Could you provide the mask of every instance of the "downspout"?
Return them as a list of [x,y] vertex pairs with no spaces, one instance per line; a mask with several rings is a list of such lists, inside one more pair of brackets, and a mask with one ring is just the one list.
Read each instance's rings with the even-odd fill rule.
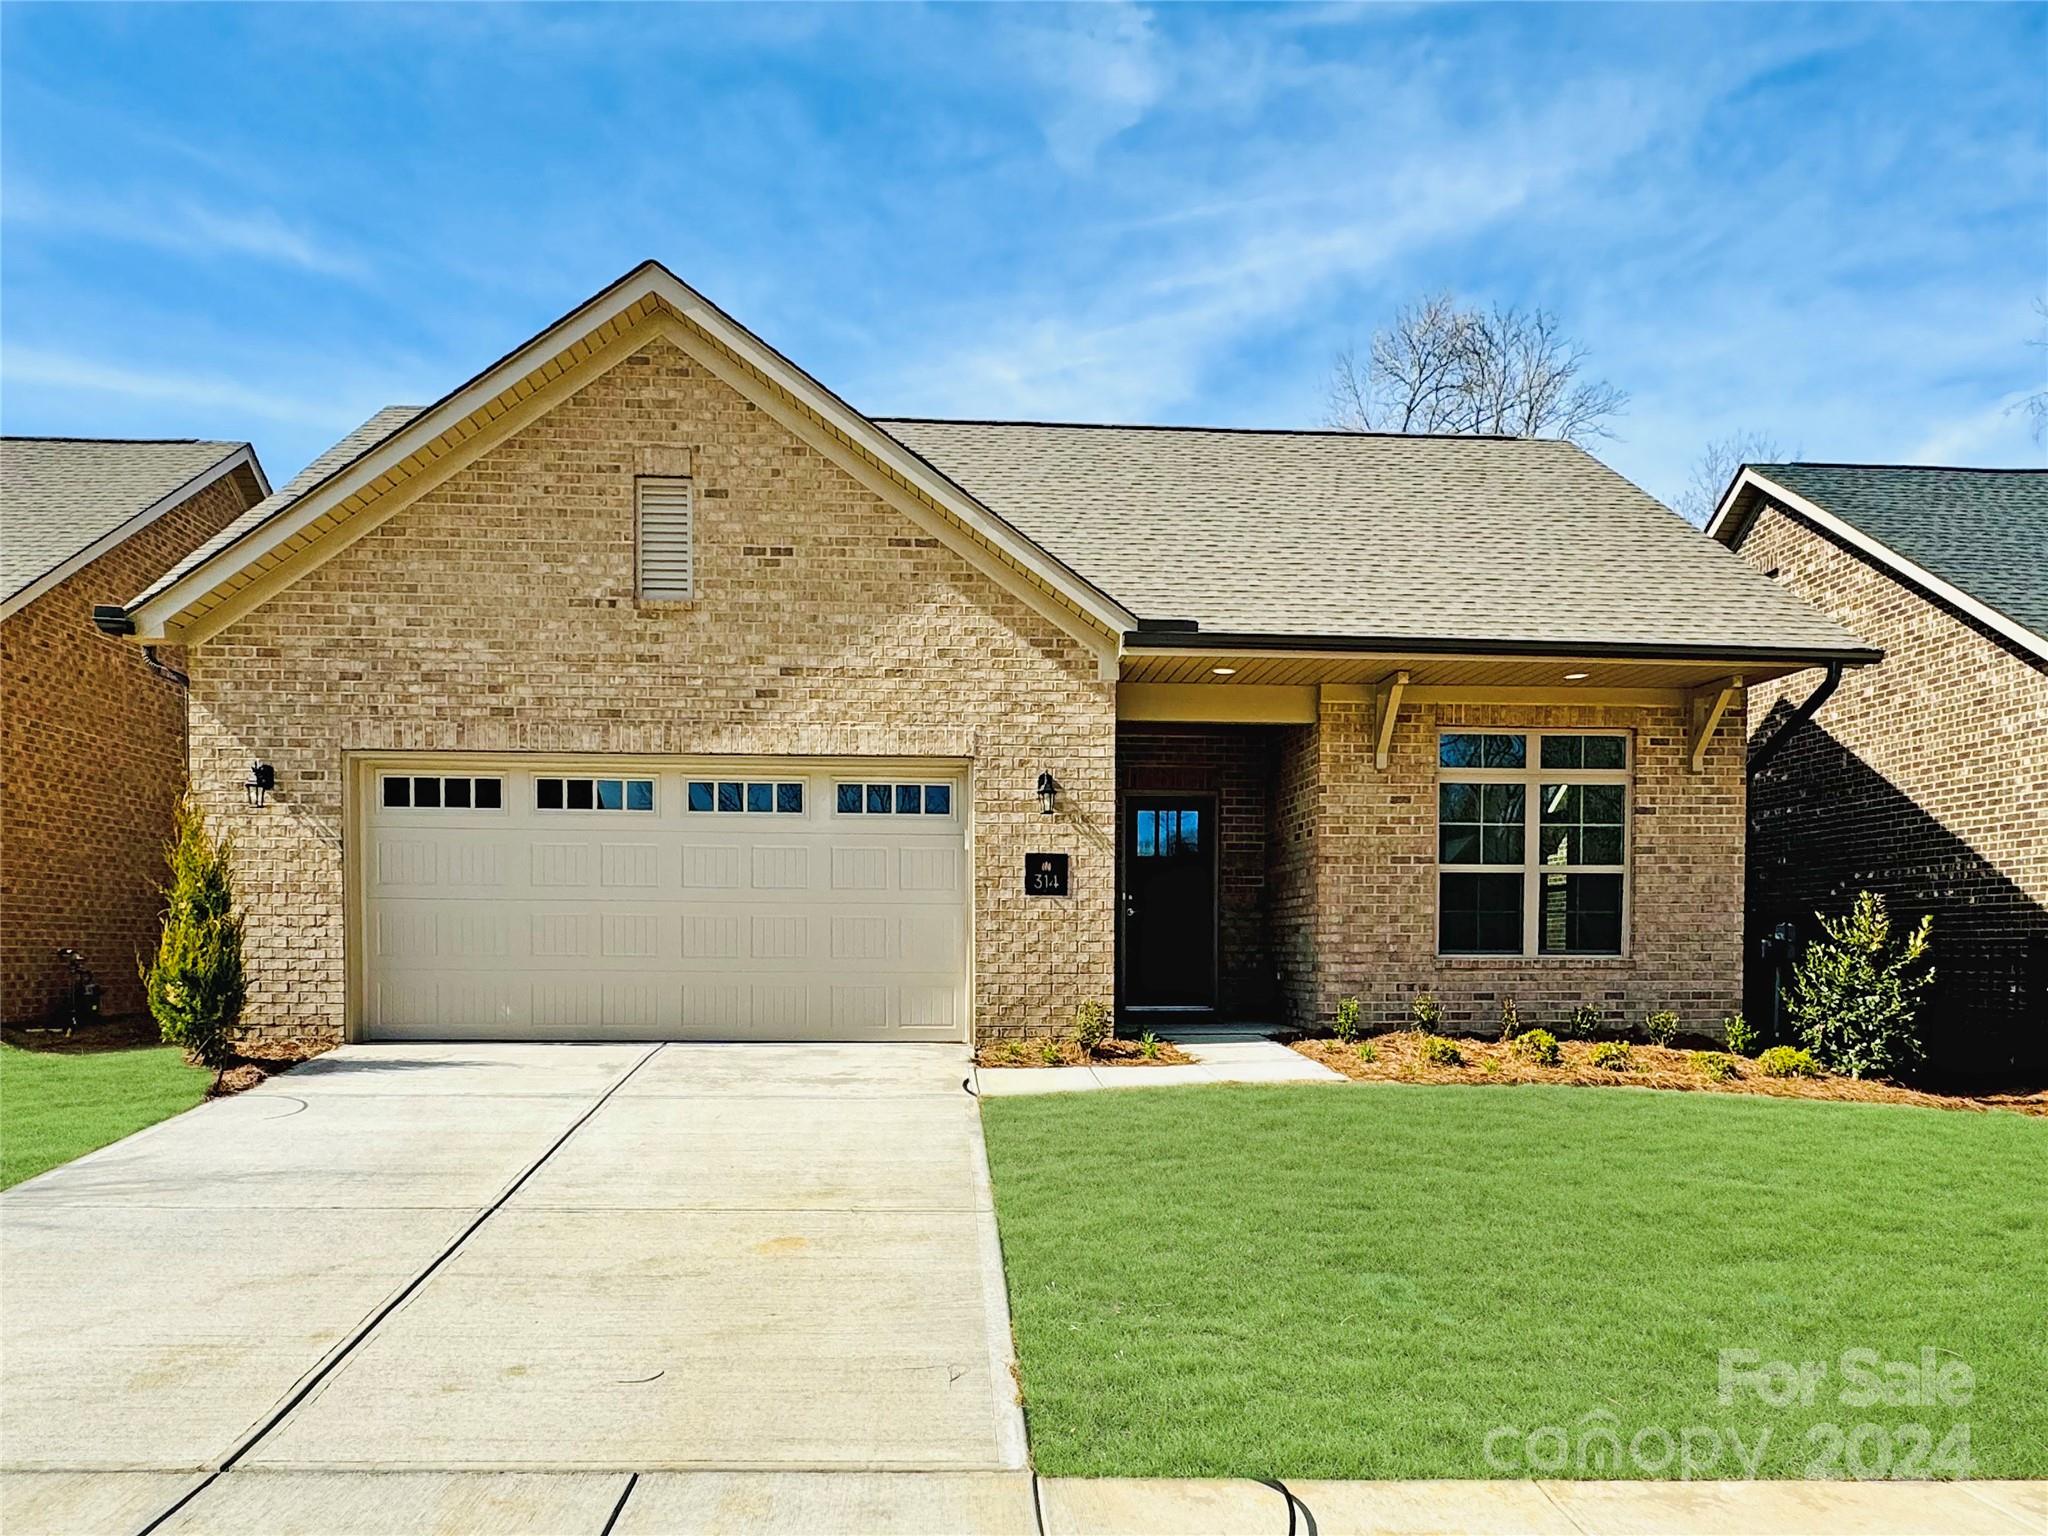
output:
[[1780,751],[1794,732],[1808,721],[1836,690],[1842,678],[1843,663],[1837,660],[1828,662],[1826,676],[1775,732],[1750,755],[1747,761],[1747,773],[1753,777]]

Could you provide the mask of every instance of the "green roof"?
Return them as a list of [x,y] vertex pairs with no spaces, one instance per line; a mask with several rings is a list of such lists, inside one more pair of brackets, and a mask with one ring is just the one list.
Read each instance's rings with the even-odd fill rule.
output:
[[1897,555],[2039,635],[2048,636],[2048,471],[1899,466],[1793,463],[1750,466],[1759,475],[1822,508]]

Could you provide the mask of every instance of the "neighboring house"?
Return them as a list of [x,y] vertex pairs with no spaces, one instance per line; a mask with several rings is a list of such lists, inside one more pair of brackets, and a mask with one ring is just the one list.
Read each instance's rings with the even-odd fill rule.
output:
[[[1873,651],[1567,442],[868,419],[656,264],[647,263],[431,406],[385,412],[103,624],[142,641],[190,646],[194,778],[238,846],[248,924],[250,1029],[311,1037],[965,1038],[1068,1028],[1076,1003],[1312,1019],[1353,993],[1389,1020],[1432,991],[1456,1025],[1490,1028],[1506,995],[1535,1021],[1582,1002],[1630,1019],[1667,1004],[1706,1029],[1739,1004],[1744,800],[1741,687]],[[256,762],[275,773],[265,805],[244,794]]]
[[174,652],[150,656],[95,630],[92,609],[156,579],[269,491],[247,443],[8,438],[0,440],[0,880],[0,1018],[13,1025],[67,1015],[75,972],[60,951],[75,951],[101,988],[101,1012],[112,1017],[143,1010],[136,958],[156,946],[163,848],[185,769],[186,708]]
[[1708,531],[1755,567],[1885,650],[1885,661],[1841,684],[1806,721],[1795,718],[1822,679],[1790,676],[1750,692],[1749,729],[1759,746],[1796,722],[1751,781],[1750,924],[1757,946],[1781,924],[1794,924],[1800,941],[1816,934],[1815,913],[1840,914],[1863,887],[1884,893],[1898,919],[1934,913],[1936,980],[1925,1031],[1934,1062],[1962,1072],[2048,1064],[2048,471],[1784,463],[1744,467],[1725,494]]

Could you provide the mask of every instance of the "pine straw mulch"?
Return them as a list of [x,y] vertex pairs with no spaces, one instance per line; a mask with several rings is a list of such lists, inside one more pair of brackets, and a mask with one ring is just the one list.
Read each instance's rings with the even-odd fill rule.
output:
[[[1351,1046],[1326,1036],[1289,1041],[1293,1049],[1355,1081],[1438,1084],[1545,1083],[1591,1086],[1622,1086],[1828,1100],[1904,1104],[1980,1111],[1998,1109],[2048,1116],[2048,1089],[1973,1095],[1944,1094],[1828,1074],[1813,1079],[1765,1077],[1752,1059],[1735,1058],[1738,1076],[1725,1082],[1709,1079],[1693,1051],[1629,1042],[1630,1066],[1625,1072],[1599,1068],[1589,1058],[1596,1042],[1560,1041],[1562,1060],[1558,1067],[1540,1066],[1501,1042],[1463,1036],[1452,1037],[1466,1064],[1457,1068],[1426,1062],[1421,1055],[1422,1031],[1403,1031],[1372,1036]],[[1369,1045],[1374,1059],[1364,1059]]]
[[224,1097],[250,1089],[302,1062],[324,1053],[330,1046],[282,1042],[261,1041],[250,1043],[248,1050],[254,1054],[238,1051],[208,1090],[207,1098]]
[[1151,1067],[1193,1064],[1195,1059],[1168,1040],[1155,1041],[1156,1054],[1147,1058],[1136,1040],[1110,1038],[1092,1054],[1084,1053],[1072,1039],[1053,1040],[1058,1059],[1046,1059],[1044,1040],[1012,1040],[995,1042],[977,1047],[975,1065],[986,1068],[1032,1068],[1083,1065],[1097,1067]]

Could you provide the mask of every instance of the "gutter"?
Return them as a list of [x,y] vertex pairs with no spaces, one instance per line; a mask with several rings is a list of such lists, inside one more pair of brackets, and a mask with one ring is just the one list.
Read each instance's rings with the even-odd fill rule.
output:
[[1808,722],[1839,686],[1842,677],[1843,665],[1839,660],[1828,663],[1827,675],[1772,735],[1751,753],[1747,761],[1747,772],[1752,778],[1781,750],[1795,731]]
[[1123,636],[1127,651],[1257,652],[1262,651],[1313,651],[1394,655],[1604,656],[1651,659],[1695,659],[1738,662],[1793,662],[1805,666],[1869,665],[1882,660],[1883,651],[1868,647],[1805,648],[1548,640],[1462,639],[1439,637],[1324,635],[1201,631],[1196,620],[1146,620]]

